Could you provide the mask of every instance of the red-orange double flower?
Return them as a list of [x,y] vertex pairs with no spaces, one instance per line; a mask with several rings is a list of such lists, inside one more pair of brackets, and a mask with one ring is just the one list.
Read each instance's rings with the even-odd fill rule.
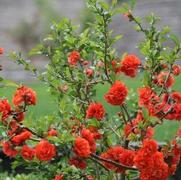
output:
[[35,105],[36,103],[36,92],[30,88],[23,86],[22,86],[18,88],[15,93],[13,97],[13,103],[15,106],[19,106],[23,103],[25,103],[27,105]]
[[56,153],[56,149],[54,145],[45,140],[40,141],[36,146],[35,149],[35,153],[37,158],[42,161],[48,161],[52,159],[54,156],[55,158]]
[[105,100],[112,105],[117,105],[119,106],[123,104],[125,100],[128,93],[128,91],[124,83],[120,82],[121,81],[116,81],[112,86],[107,94],[104,95]]

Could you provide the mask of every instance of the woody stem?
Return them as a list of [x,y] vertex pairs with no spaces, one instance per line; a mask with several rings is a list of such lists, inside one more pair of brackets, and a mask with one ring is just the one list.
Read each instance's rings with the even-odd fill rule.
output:
[[101,157],[95,154],[91,153],[91,157],[92,157],[98,160],[111,164],[119,168],[124,168],[128,170],[139,170],[137,168],[124,165],[120,163],[118,163],[114,161],[107,159]]

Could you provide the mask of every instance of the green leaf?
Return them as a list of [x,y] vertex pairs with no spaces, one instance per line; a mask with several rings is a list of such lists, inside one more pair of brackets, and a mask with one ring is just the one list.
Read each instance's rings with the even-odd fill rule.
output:
[[10,80],[5,80],[5,79],[1,81],[2,85],[6,87],[16,87],[16,89],[19,85],[16,83]]
[[129,11],[129,7],[128,4],[125,3],[122,5],[123,6],[114,10],[113,14],[121,13],[122,14],[127,13]]
[[0,82],[2,82],[4,80],[1,76],[0,78]]
[[166,27],[163,27],[161,34],[163,34],[164,35],[169,33],[170,32],[170,28],[168,26],[164,26]]
[[47,37],[42,40],[44,41],[53,41],[54,40],[52,35],[48,35]]
[[100,126],[100,122],[95,119],[92,119],[88,121],[88,125],[90,126],[99,127]]
[[116,36],[115,36],[114,40],[117,41],[121,39],[122,39],[123,35],[118,35]]
[[143,107],[142,110],[144,119],[147,120],[151,119],[150,118],[149,113],[147,109]]
[[28,54],[28,58],[29,57],[36,55],[41,55],[42,53],[43,45],[37,45],[36,47],[31,50]]
[[178,47],[180,44],[180,42],[177,36],[173,34],[170,34],[169,37]]
[[149,86],[151,82],[150,78],[150,74],[148,72],[144,72],[144,77],[143,82],[144,86]]
[[105,2],[102,1],[100,2],[99,3],[104,10],[108,11],[109,9],[109,4]]

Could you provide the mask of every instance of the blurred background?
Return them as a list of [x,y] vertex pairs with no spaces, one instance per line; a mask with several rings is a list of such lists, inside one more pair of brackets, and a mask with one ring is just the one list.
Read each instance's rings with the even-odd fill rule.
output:
[[[71,18],[74,24],[80,24],[81,26],[80,30],[86,27],[86,22],[92,19],[91,15],[85,6],[86,0],[0,0],[0,47],[4,47],[6,52],[13,51],[22,51],[26,53],[33,47],[42,40],[43,36],[48,33],[51,25],[52,21],[59,21],[62,17],[66,17]],[[160,26],[167,25],[171,27],[174,33],[180,37],[181,37],[181,10],[181,0],[137,0],[137,4],[134,13],[137,16],[143,17],[149,13],[153,12],[161,17],[162,19]],[[116,44],[116,48],[121,52],[136,53],[139,55],[135,48],[138,41],[142,38],[142,34],[136,33],[133,28],[133,24],[128,22],[122,15],[118,15],[120,16],[115,17],[112,26],[116,35],[120,33],[124,36],[120,42]],[[1,73],[4,77],[20,81],[27,79],[32,80],[31,76],[9,61],[8,61],[6,57],[1,58],[1,63],[4,69]],[[33,59],[34,63],[39,66],[43,68],[46,64],[46,60],[40,59]],[[130,0],[118,0],[120,4]]]

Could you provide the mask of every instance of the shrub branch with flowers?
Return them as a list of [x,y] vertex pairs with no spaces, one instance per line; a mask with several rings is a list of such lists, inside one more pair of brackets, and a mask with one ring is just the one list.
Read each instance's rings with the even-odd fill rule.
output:
[[[117,179],[166,180],[169,176],[174,174],[180,161],[181,151],[181,128],[172,141],[167,143],[160,143],[153,139],[154,127],[161,125],[165,121],[181,121],[181,93],[173,90],[174,79],[181,74],[181,67],[175,63],[181,58],[181,43],[175,35],[171,34],[168,26],[158,31],[155,24],[160,20],[154,15],[150,15],[145,18],[148,25],[143,24],[141,19],[134,16],[132,12],[132,4],[124,4],[119,8],[114,0],[110,7],[106,2],[95,0],[88,0],[87,5],[93,11],[96,20],[93,24],[89,24],[89,28],[79,34],[76,26],[73,26],[69,20],[64,19],[58,24],[54,23],[51,27],[51,33],[44,39],[43,44],[39,45],[29,53],[33,55],[43,55],[49,59],[45,72],[41,72],[30,63],[22,58],[21,54],[11,53],[10,57],[16,62],[24,66],[25,70],[29,70],[39,79],[47,84],[51,93],[57,98],[58,112],[52,120],[48,120],[48,128],[38,127],[38,124],[28,126],[24,119],[29,106],[36,105],[36,92],[25,86],[19,86],[13,96],[13,106],[10,105],[7,99],[0,99],[1,122],[3,131],[3,152],[8,156],[16,159],[14,166],[22,165],[36,174],[40,174],[47,178],[56,180],[65,179]],[[124,54],[120,59],[112,45],[120,39],[120,35],[114,37],[110,28],[110,24],[114,15],[123,13],[127,20],[137,25],[135,29],[143,34],[145,38],[139,45],[139,49],[142,55],[147,60],[143,61],[134,54]],[[131,96],[130,91],[125,82],[125,78],[136,78],[139,71],[142,78],[142,86],[138,88],[136,96]],[[108,88],[107,92],[101,95],[112,108],[118,107],[118,111],[114,116],[110,116],[102,103],[97,100],[96,92],[101,88]]]

